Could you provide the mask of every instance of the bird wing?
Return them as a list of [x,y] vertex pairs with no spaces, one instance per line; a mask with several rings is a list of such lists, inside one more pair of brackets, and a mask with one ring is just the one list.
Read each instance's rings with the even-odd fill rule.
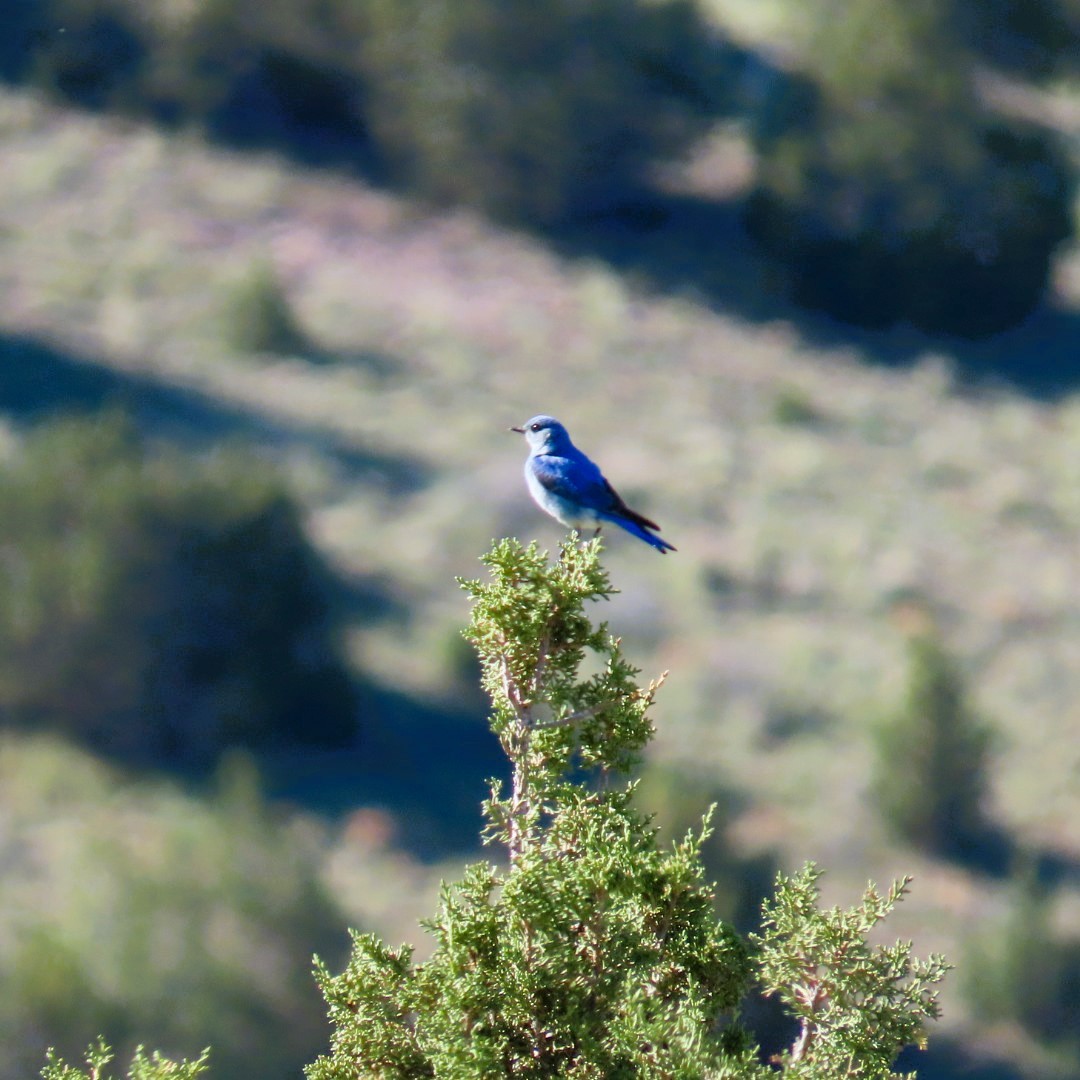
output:
[[611,500],[604,478],[593,462],[586,458],[572,458],[558,455],[546,454],[536,456],[531,459],[532,470],[540,485],[555,496],[590,509],[607,511]]
[[576,459],[552,455],[540,455],[531,459],[534,474],[541,485],[552,494],[581,506],[603,513],[618,515],[646,528],[659,530],[659,525],[630,509],[593,462],[587,458]]

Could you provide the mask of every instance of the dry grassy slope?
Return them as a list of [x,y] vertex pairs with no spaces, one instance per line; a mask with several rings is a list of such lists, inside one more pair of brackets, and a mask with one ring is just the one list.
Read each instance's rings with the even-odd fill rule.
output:
[[[314,534],[345,571],[372,576],[410,608],[410,622],[356,630],[357,659],[377,676],[435,696],[455,693],[456,634],[466,614],[452,576],[473,573],[490,537],[513,533],[554,547],[561,532],[528,503],[520,477],[523,447],[504,429],[538,410],[558,414],[628,499],[661,521],[680,552],[665,559],[623,536],[610,538],[610,569],[623,594],[604,612],[647,671],[673,670],[657,709],[658,753],[734,781],[756,799],[738,832],[748,846],[779,846],[793,862],[815,855],[832,868],[835,893],[916,867],[928,881],[911,906],[928,948],[941,946],[984,907],[964,878],[884,846],[866,804],[867,727],[901,692],[902,637],[887,613],[896,590],[919,588],[939,603],[948,637],[973,672],[979,706],[1002,732],[995,770],[995,813],[1031,842],[1080,854],[1080,399],[1045,406],[1002,391],[973,396],[955,391],[946,356],[926,356],[907,371],[864,367],[856,347],[810,348],[785,321],[749,326],[686,297],[651,296],[603,265],[557,258],[541,244],[457,213],[435,214],[357,184],[103,120],[56,112],[21,94],[0,95],[0,330],[43,339],[121,371],[145,375],[231,409],[287,463],[310,504]],[[277,266],[304,326],[319,345],[352,358],[335,363],[239,355],[226,347],[229,288],[263,256]],[[431,471],[431,482],[403,495],[348,468],[347,457],[320,454],[320,446],[418,457]],[[777,423],[777,400],[794,394],[822,415],[814,426]],[[1022,332],[997,347],[1032,347]]]

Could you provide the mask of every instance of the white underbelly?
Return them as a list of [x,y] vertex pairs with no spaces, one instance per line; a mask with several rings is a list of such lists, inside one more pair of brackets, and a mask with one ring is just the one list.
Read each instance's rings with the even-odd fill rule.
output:
[[534,500],[540,507],[567,527],[582,530],[593,529],[601,525],[601,520],[594,511],[556,495],[542,485],[530,470],[526,475],[527,485]]

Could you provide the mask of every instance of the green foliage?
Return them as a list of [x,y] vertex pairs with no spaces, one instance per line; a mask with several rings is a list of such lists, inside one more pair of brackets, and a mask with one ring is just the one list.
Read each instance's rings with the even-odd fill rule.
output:
[[[742,940],[714,915],[712,891],[704,882],[701,849],[710,831],[706,820],[667,850],[659,848],[651,821],[633,809],[634,786],[617,777],[636,762],[652,730],[647,714],[659,682],[641,688],[605,624],[593,628],[584,606],[613,592],[599,561],[600,541],[579,546],[573,533],[553,566],[536,547],[503,540],[484,558],[493,580],[462,582],[475,603],[467,636],[477,648],[492,709],[491,723],[513,767],[509,792],[496,783],[485,806],[486,840],[504,849],[508,868],[478,862],[458,884],[444,886],[439,912],[427,926],[436,941],[431,959],[414,964],[410,947],[389,948],[373,935],[354,935],[351,963],[336,977],[320,962],[317,970],[334,1028],[331,1053],[307,1069],[308,1079],[535,1076],[763,1079],[774,1074],[762,1064],[732,1015],[751,976],[751,959]],[[784,1060],[791,1075],[880,1077],[904,1042],[922,1039],[922,1020],[937,1012],[928,988],[943,974],[941,963],[912,964],[906,949],[870,950],[863,937],[899,895],[867,898],[855,914],[818,911],[815,871],[781,880],[759,944],[758,962],[767,991],[779,994],[810,1031]],[[829,1008],[816,996],[809,1016],[801,1003],[811,975],[833,995]]]
[[255,263],[233,286],[226,298],[223,315],[226,339],[233,348],[244,352],[289,355],[302,355],[310,349],[310,342],[296,318],[274,267],[269,260],[264,259]]
[[643,5],[629,0],[559,0],[541,5],[528,0],[368,0],[369,30],[362,53],[369,95],[368,114],[378,145],[398,175],[427,197],[478,206],[504,219],[550,223],[605,205],[640,181],[649,162],[680,154],[705,127],[722,83],[708,31],[690,1]]
[[792,878],[778,877],[775,896],[764,905],[763,932],[752,937],[759,950],[760,979],[766,995],[777,995],[800,1024],[800,1032],[792,1048],[778,1060],[786,1076],[829,1080],[856,1076],[886,1080],[894,1075],[890,1066],[900,1050],[910,1044],[925,1045],[925,1021],[939,1016],[935,987],[949,970],[942,957],[932,956],[926,962],[911,959],[911,942],[870,947],[866,936],[883,920],[906,892],[908,879],[894,884],[885,896],[869,885],[860,904],[848,910],[818,908],[820,871],[811,864]]
[[665,766],[649,759],[640,772],[635,794],[635,801],[655,822],[664,837],[678,837],[700,829],[702,807],[709,807],[710,829],[701,846],[701,858],[714,895],[714,908],[722,918],[739,928],[758,926],[762,898],[771,891],[777,865],[771,856],[763,854],[748,857],[735,849],[726,834],[726,828],[743,804],[730,786],[722,783],[714,770],[696,772]]
[[322,570],[302,528],[297,509],[272,471],[245,454],[224,452],[204,458],[173,452],[148,453],[121,417],[52,422],[34,432],[0,479],[0,543],[7,571],[0,576],[0,714],[7,726],[59,730],[110,755],[204,765],[226,746],[266,744],[287,739],[332,744],[348,740],[354,728],[353,695],[339,651]]
[[[126,1077],[130,1080],[194,1080],[207,1071],[209,1052],[205,1050],[197,1060],[177,1062],[164,1058],[156,1051],[148,1057],[142,1047],[137,1047]],[[107,1080],[107,1074],[103,1071],[114,1058],[111,1048],[99,1039],[98,1044],[87,1047],[86,1060],[88,1071],[69,1065],[50,1048],[47,1057],[47,1064],[41,1073],[42,1080]]]
[[222,1080],[280,1080],[297,1075],[326,1039],[325,1021],[310,976],[310,956],[317,949],[335,954],[346,942],[338,930],[341,916],[320,885],[324,837],[315,821],[274,810],[259,791],[252,767],[240,758],[224,764],[208,797],[198,798],[165,783],[132,783],[83,752],[52,739],[6,736],[0,743],[0,815],[7,837],[5,873],[0,880],[0,908],[6,917],[0,939],[0,1044],[6,1049],[0,1067],[2,1080],[19,1080],[32,1074],[48,1044],[70,1058],[102,1030],[128,1054],[138,1041],[172,1053],[196,1053],[208,1043],[214,1046],[214,1075]]
[[1026,315],[1042,295],[1054,249],[1070,232],[1071,177],[1063,156],[1043,132],[986,113],[974,91],[971,60],[950,34],[947,9],[931,0],[862,0],[826,7],[810,53],[809,80],[788,89],[790,105],[770,109],[770,120],[755,133],[761,162],[749,217],[756,234],[790,266],[798,299],[855,322],[881,326],[904,318],[920,327],[975,336],[1002,329]]
[[908,638],[908,682],[904,706],[876,729],[877,761],[873,791],[884,820],[899,837],[934,854],[966,856],[988,830],[982,807],[986,793],[990,730],[972,713],[962,673],[934,629],[923,629]]

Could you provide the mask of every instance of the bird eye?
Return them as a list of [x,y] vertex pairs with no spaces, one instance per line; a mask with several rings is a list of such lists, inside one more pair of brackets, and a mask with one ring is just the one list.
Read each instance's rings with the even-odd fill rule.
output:
[[530,428],[533,432],[537,432],[541,429],[541,425],[538,423],[533,423]]

